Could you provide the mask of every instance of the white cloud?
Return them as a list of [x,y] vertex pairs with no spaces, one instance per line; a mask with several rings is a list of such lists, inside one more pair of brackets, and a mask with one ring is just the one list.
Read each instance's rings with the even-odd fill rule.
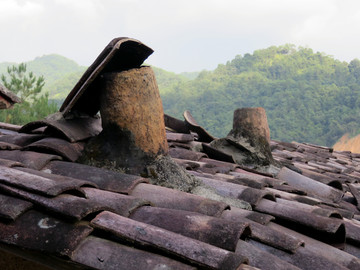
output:
[[223,63],[239,54],[250,53],[254,50],[287,43],[312,47],[313,49],[326,52],[344,60],[360,57],[360,1],[354,0],[227,0],[67,0],[0,0],[0,33],[1,39],[0,62],[12,60],[19,61],[29,60],[40,55],[53,52],[62,54],[84,64],[90,64],[107,43],[113,38],[119,36],[129,36],[139,39],[154,49],[155,53],[149,58],[148,62],[157,66],[174,71],[186,71],[216,68],[217,63]]

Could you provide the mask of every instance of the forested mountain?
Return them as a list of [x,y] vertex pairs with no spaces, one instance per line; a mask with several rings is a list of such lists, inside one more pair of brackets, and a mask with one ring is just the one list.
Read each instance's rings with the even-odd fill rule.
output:
[[[196,120],[214,135],[219,137],[224,136],[230,131],[232,124],[233,111],[237,108],[244,107],[255,107],[260,106],[266,108],[272,138],[277,140],[307,142],[323,145],[332,146],[345,132],[354,135],[360,133],[360,65],[360,60],[354,59],[350,63],[342,62],[322,53],[314,52],[310,48],[296,47],[292,45],[284,45],[255,51],[253,54],[238,55],[232,60],[224,64],[219,65],[215,70],[177,74],[153,67],[156,76],[163,102],[165,113],[181,118],[184,110],[190,110]],[[50,92],[50,99],[63,100],[86,69],[78,65],[73,61],[58,55],[47,55],[27,63],[29,71],[33,71],[37,76],[44,75],[46,81],[45,90]],[[6,73],[6,67],[13,63],[0,63],[0,74]]]
[[272,138],[284,141],[299,141],[331,146],[345,133],[356,134],[360,132],[360,61],[356,59],[348,63],[339,61],[330,56],[320,53],[315,53],[309,48],[297,48],[293,45],[285,45],[256,51],[252,54],[239,55],[224,65],[220,65],[213,71],[202,71],[196,79],[175,84],[162,95],[165,112],[171,115],[180,117],[183,111],[188,109],[198,121],[212,133],[217,136],[225,136],[231,128],[233,112],[236,108],[261,106],[266,109]]
[[[74,61],[60,55],[55,54],[51,54],[35,58],[33,61],[26,62],[27,70],[33,72],[37,76],[43,76],[45,80],[45,85],[43,89],[44,92],[49,92],[50,99],[64,99],[68,93],[72,88],[86,69],[86,67],[80,66]],[[17,63],[4,62],[0,64],[0,74],[7,74],[7,67],[13,65],[17,65]]]

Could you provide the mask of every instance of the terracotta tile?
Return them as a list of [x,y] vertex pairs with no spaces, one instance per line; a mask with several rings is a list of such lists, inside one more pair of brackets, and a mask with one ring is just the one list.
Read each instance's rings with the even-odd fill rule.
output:
[[61,156],[64,160],[68,160],[74,162],[79,158],[83,149],[83,144],[81,143],[69,143],[69,142],[62,139],[56,138],[45,138],[30,144],[25,147],[24,150],[44,152],[53,154]]
[[14,220],[23,213],[30,209],[32,207],[32,203],[19,199],[13,197],[0,194],[0,219],[10,220]]
[[329,218],[321,216],[301,210],[301,209],[263,199],[258,204],[254,210],[275,216],[277,222],[282,222],[286,227],[292,228],[312,237],[333,245],[338,247],[342,247],[344,246],[346,234],[345,227],[343,220],[335,218]]
[[0,189],[7,194],[26,200],[32,203],[36,206],[41,208],[51,213],[55,213],[61,217],[73,221],[80,220],[91,214],[99,212],[103,210],[112,210],[110,207],[84,198],[68,194],[63,194],[52,198],[46,197],[32,193],[19,189],[1,184],[0,185]]
[[150,202],[143,199],[137,198],[132,196],[120,194],[112,192],[101,190],[94,188],[81,188],[85,193],[87,200],[101,205],[105,205],[113,210],[112,211],[120,215],[127,217],[134,211],[138,208],[146,205],[150,205]]
[[24,249],[30,249],[36,251],[40,251],[49,254],[60,256],[70,256],[73,251],[82,240],[93,231],[91,227],[85,224],[81,223],[74,224],[65,222],[61,220],[33,210],[30,210],[19,217],[12,223],[8,224],[0,223],[0,236],[1,242],[17,246]]
[[333,202],[339,202],[343,196],[343,192],[323,184],[305,176],[299,174],[285,167],[284,166],[276,177],[285,181],[290,185],[297,188],[301,189],[307,192],[307,193],[315,195],[321,198],[323,198]]
[[198,140],[202,142],[207,142],[207,143],[212,141],[216,138],[211,135],[202,127],[198,124],[189,111],[185,111],[184,114],[185,122],[189,129],[197,133],[199,136]]
[[164,113],[164,117],[165,125],[166,127],[171,129],[177,132],[185,134],[190,134],[190,131],[188,127],[184,121],[177,119],[169,115],[165,114]]
[[68,162],[54,161],[49,164],[45,169],[53,174],[57,174],[74,178],[85,180],[91,182],[95,184],[101,189],[112,191],[125,194],[129,194],[134,189],[137,184],[147,182],[147,180],[141,177],[117,172],[104,169],[81,164]]
[[191,134],[176,133],[170,132],[172,133],[168,132],[167,131],[166,135],[168,142],[180,142],[184,143],[189,142],[194,140],[194,136]]
[[197,213],[186,211],[153,207],[141,207],[132,214],[130,218],[138,221],[156,226],[200,241],[225,249],[232,251],[235,251],[237,241],[241,238],[247,237],[250,233],[249,224],[245,222],[235,222],[219,218],[207,216]]
[[51,161],[55,160],[59,160],[63,159],[59,156],[40,153],[29,151],[20,151],[18,150],[8,151],[2,150],[4,151],[0,151],[0,158],[15,161],[21,163],[26,167],[37,170],[40,170]]
[[187,211],[191,211],[207,215],[216,217],[220,216],[223,211],[229,207],[227,204],[211,200],[205,198],[200,196],[179,191],[159,186],[156,186],[148,184],[138,184],[134,189],[130,195],[148,200],[154,204],[154,206],[165,208],[175,209]]
[[90,182],[53,175],[24,168],[20,168],[16,169],[4,167],[0,167],[0,182],[6,185],[10,185],[15,187],[33,192],[47,196],[56,196],[66,191],[76,190],[85,185],[91,185],[91,182]]
[[301,269],[285,261],[280,259],[274,255],[270,253],[264,251],[245,241],[239,240],[237,245],[236,254],[247,257],[249,260],[249,264],[258,268],[259,269],[267,269],[292,270]]
[[201,267],[206,267],[218,269],[235,269],[248,260],[241,256],[237,256],[233,253],[205,243],[200,241],[189,238],[151,225],[125,218],[109,212],[101,212],[96,218],[91,221],[91,223],[96,229],[105,231],[114,235],[122,239],[127,240],[140,245],[162,251],[167,254],[194,264]]
[[60,134],[64,137],[71,142],[76,142],[84,140],[92,137],[97,135],[102,129],[101,124],[101,119],[94,117],[81,118],[65,119],[61,114],[57,113],[46,119],[29,123],[23,126],[19,131],[25,133],[30,132],[41,127],[48,127],[45,131],[47,133]]
[[207,157],[206,154],[185,149],[181,148],[170,148],[169,150],[169,154],[172,158],[190,160],[194,161],[198,161],[203,157]]
[[44,138],[44,135],[36,134],[29,134],[15,133],[17,134],[5,135],[0,136],[0,142],[8,143],[16,145],[22,147],[26,146],[32,143],[42,139]]
[[129,269],[174,269],[185,270],[196,269],[196,268],[177,261],[163,256],[123,245],[107,240],[93,236],[89,236],[82,242],[72,256],[72,260],[74,261],[95,269],[102,269],[106,270],[111,269],[118,269],[122,270]]

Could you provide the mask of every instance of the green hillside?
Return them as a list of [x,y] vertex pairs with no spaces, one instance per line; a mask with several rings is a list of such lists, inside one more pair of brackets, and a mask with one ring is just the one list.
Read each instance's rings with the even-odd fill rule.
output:
[[203,71],[195,80],[177,83],[171,88],[162,93],[164,111],[171,115],[180,117],[184,110],[189,109],[196,119],[213,134],[217,136],[225,136],[231,128],[233,112],[236,108],[260,106],[266,108],[272,138],[284,141],[310,142],[322,145],[332,145],[345,133],[357,134],[360,130],[360,124],[358,120],[360,116],[360,61],[356,59],[348,63],[339,61],[322,53],[314,53],[310,48],[297,48],[293,45],[285,45],[256,51],[252,54],[239,55],[224,65],[220,65],[213,71]]
[[[45,85],[43,89],[44,92],[49,92],[50,99],[61,99],[65,98],[68,92],[70,91],[86,68],[77,64],[76,62],[60,55],[55,54],[51,54],[35,58],[35,59],[26,63],[28,71],[31,71],[37,76],[43,75],[45,80]],[[6,74],[7,67],[18,63],[3,62],[5,63],[0,63],[0,74]]]
[[[256,51],[252,54],[239,55],[224,65],[220,65],[213,71],[194,72],[177,74],[153,67],[157,80],[166,113],[181,118],[184,110],[190,110],[199,123],[209,130],[213,134],[218,137],[225,136],[231,128],[233,112],[236,108],[260,106],[266,108],[272,138],[277,140],[307,142],[331,146],[345,133],[356,134],[360,133],[360,124],[358,120],[360,116],[360,60],[354,59],[350,63],[338,61],[331,56],[315,52],[308,48],[297,48],[293,45],[273,46],[269,48]],[[51,99],[55,100],[60,104],[82,75],[86,68],[78,65],[73,61],[58,55],[45,55],[27,63],[29,71],[33,71],[37,76],[44,75],[46,82],[44,91],[49,91]],[[0,63],[0,74],[6,72],[6,67],[14,63]]]

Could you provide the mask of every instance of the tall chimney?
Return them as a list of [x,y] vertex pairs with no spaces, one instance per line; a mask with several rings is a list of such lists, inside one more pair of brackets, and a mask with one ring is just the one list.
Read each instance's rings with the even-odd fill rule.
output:
[[168,150],[165,129],[163,108],[158,89],[154,73],[150,67],[141,67],[119,72],[104,73],[99,81],[98,85],[102,90],[100,98],[100,112],[102,120],[103,131],[87,145],[85,153],[86,157],[95,161],[110,164],[127,172],[134,173],[142,173],[147,164],[150,164],[157,156],[167,154]]

